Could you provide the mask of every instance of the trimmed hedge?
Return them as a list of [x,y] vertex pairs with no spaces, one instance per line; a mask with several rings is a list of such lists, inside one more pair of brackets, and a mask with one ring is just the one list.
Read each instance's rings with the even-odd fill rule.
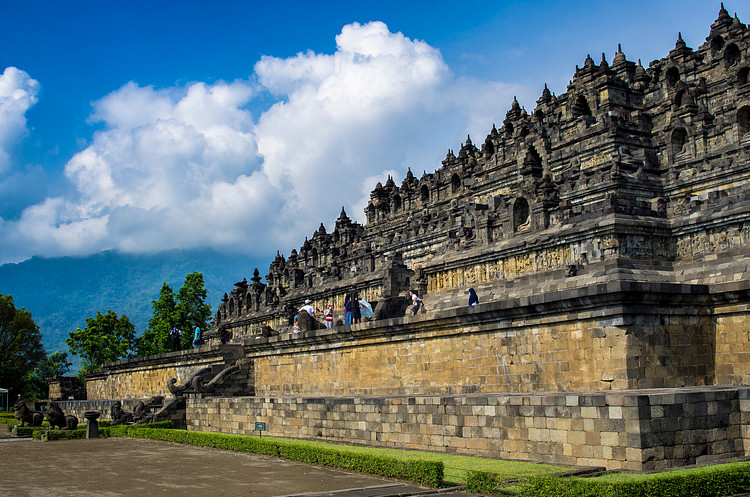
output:
[[247,452],[280,457],[296,461],[315,464],[410,481],[435,487],[442,486],[444,468],[442,463],[417,460],[407,460],[351,453],[344,450],[324,449],[302,446],[293,441],[260,439],[249,436],[202,432],[148,428],[140,428],[133,430],[131,425],[126,431],[125,436],[173,442],[240,452]]
[[[156,423],[137,425],[125,425],[109,426],[109,423],[103,426],[100,422],[98,433],[100,438],[119,437],[123,437],[127,436],[128,431],[135,431],[143,429],[163,428],[171,428],[172,424],[170,420]],[[80,426],[75,430],[48,430],[44,428],[34,427],[32,437],[36,440],[43,440],[48,441],[78,439],[86,439],[86,423]]]
[[750,462],[739,465],[708,467],[698,469],[694,471],[669,472],[661,473],[631,481],[625,481],[617,484],[599,481],[593,478],[564,478],[551,476],[533,477],[511,483],[498,475],[484,472],[470,472],[467,479],[467,487],[469,491],[487,494],[504,495],[501,487],[512,485],[518,495],[533,497],[691,497],[715,497],[728,496],[750,491]]

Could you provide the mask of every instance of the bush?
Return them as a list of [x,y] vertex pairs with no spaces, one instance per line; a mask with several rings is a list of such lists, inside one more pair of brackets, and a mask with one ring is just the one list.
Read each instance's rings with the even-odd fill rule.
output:
[[[732,495],[750,491],[750,463],[739,463],[730,465],[722,465],[675,472],[669,472],[645,476],[639,475],[638,479],[616,483],[599,481],[595,478],[534,477],[514,482],[514,486],[520,495],[531,497],[623,497],[716,497]],[[482,472],[471,472],[467,479],[467,490],[479,493],[501,495],[502,491],[499,487],[508,483],[498,475]]]
[[33,439],[38,440],[48,441],[57,440],[85,439],[87,430],[79,428],[75,430],[35,430],[33,433]]
[[12,431],[13,436],[20,437],[27,437],[32,436],[34,432],[39,431],[45,431],[49,427],[43,426],[25,426],[15,425]]

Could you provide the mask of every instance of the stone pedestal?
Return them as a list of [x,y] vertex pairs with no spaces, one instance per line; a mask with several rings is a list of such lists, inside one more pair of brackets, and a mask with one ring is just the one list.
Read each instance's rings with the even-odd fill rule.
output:
[[98,433],[98,422],[97,420],[101,413],[97,411],[85,411],[84,416],[87,421],[86,439],[99,438]]

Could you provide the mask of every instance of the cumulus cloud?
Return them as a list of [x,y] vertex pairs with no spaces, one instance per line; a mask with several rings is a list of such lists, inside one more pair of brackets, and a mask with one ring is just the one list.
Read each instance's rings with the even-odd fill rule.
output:
[[[353,218],[363,221],[363,209],[375,182],[391,174],[398,184],[410,165],[416,175],[437,169],[448,148],[456,148],[470,131],[480,143],[495,121],[502,120],[514,94],[524,95],[526,90],[504,84],[456,78],[437,49],[424,42],[391,32],[383,22],[346,25],[337,37],[334,54],[306,52],[284,59],[266,56],[257,62],[248,80],[159,89],[129,83],[96,102],[90,120],[101,125],[87,146],[69,160],[64,174],[75,187],[77,197],[50,199],[25,211],[18,222],[0,221],[0,233],[28,247],[29,254],[60,255],[113,248],[136,252],[209,245],[221,249],[240,250],[258,256],[298,246],[322,221],[330,226],[343,205]],[[246,107],[261,92],[273,95],[277,102],[254,120]],[[0,258],[14,257],[7,249]]]
[[36,103],[39,90],[39,83],[33,79],[25,72],[14,67],[7,67],[0,76],[0,175],[7,173],[11,168],[11,153],[19,138],[27,133],[25,114],[27,110]]

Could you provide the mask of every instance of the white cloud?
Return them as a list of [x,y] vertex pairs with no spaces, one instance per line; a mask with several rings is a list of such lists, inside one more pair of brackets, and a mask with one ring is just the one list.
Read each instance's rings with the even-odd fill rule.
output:
[[[95,103],[91,120],[102,124],[88,146],[69,160],[64,173],[76,188],[77,198],[50,199],[25,211],[18,222],[0,221],[0,233],[29,248],[27,255],[60,255],[113,248],[134,252],[209,245],[261,255],[298,246],[323,222],[330,227],[343,205],[351,217],[363,221],[363,208],[376,181],[391,173],[398,185],[409,165],[416,175],[437,169],[448,148],[457,148],[470,131],[479,144],[494,122],[502,121],[514,94],[525,95],[526,90],[502,84],[455,78],[435,47],[391,31],[381,22],[346,25],[337,37],[335,54],[300,53],[287,59],[264,57],[255,65],[253,77],[261,87],[256,89],[248,82],[197,84],[160,90],[129,83]],[[258,91],[267,91],[279,99],[254,122],[246,107]],[[0,259],[16,258],[19,251],[8,248],[0,252]]]
[[25,72],[13,67],[7,67],[0,76],[0,175],[8,172],[11,167],[11,149],[16,145],[19,138],[27,133],[25,112],[37,102],[37,95],[39,91],[39,83],[33,79]]

